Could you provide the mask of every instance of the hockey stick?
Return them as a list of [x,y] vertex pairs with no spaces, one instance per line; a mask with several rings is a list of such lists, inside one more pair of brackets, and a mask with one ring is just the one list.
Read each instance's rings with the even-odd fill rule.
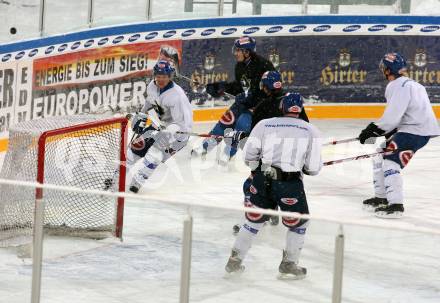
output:
[[[178,134],[185,134],[191,136],[204,137],[208,137],[223,138],[226,136],[218,135],[206,134],[202,134],[191,132],[175,132]],[[323,144],[322,146],[327,146],[334,145],[338,144],[352,142],[360,140],[357,138],[350,138],[348,139],[339,140],[335,141],[331,141]]]
[[191,132],[183,132],[177,131],[176,134],[180,134],[185,135],[198,137],[213,138],[217,138],[222,139],[225,137],[221,135],[206,134],[202,134]]
[[391,150],[388,150],[384,151],[373,153],[356,156],[342,159],[329,161],[323,163],[323,166],[327,166],[341,163],[350,161],[359,160],[370,158],[374,157],[378,155],[389,155],[394,153],[398,150],[389,151]]
[[[175,132],[178,134],[185,134],[190,136],[203,137],[208,137],[223,138],[226,137],[221,135],[203,134],[191,132]],[[322,146],[327,146],[339,144],[352,142],[360,140],[357,138],[348,138],[350,139],[337,140],[328,142],[323,144]]]
[[[133,140],[137,140],[140,136],[141,138],[142,134],[138,134],[138,133],[133,131],[132,137],[131,137],[129,145],[130,145],[135,141]],[[129,113],[125,115],[126,119],[130,121],[133,116],[133,114]],[[137,137],[135,136],[138,135]]]
[[[357,141],[360,139],[357,137],[355,138],[351,138],[339,140],[331,141],[323,144],[323,146],[336,145],[336,144],[347,143]],[[384,135],[386,139],[392,136],[397,130],[395,129],[392,131],[391,131]],[[369,138],[368,140],[372,139],[373,138]]]
[[[203,137],[207,138],[211,137],[216,138],[224,138],[224,136],[220,135],[207,134],[191,132],[182,132],[178,131],[175,133],[186,135],[198,137]],[[356,137],[357,138],[353,138],[338,140],[331,141],[323,144],[323,146],[327,146],[352,142],[360,140]],[[128,120],[129,119],[132,117],[132,114],[127,114],[126,116]]]
[[[200,86],[203,86],[204,90],[203,89],[204,93],[206,90],[206,86],[202,83],[200,83],[191,79],[191,78],[185,76],[181,74],[180,74],[176,75],[176,76],[186,80],[190,82],[190,83],[194,83]],[[230,98],[235,99],[235,96],[226,92],[224,92],[224,95]]]
[[323,146],[337,145],[338,144],[347,143],[357,141],[360,139],[357,137],[355,138],[350,138],[346,139],[338,140],[331,141],[323,144]]
[[[178,134],[192,136],[210,138],[224,138],[224,136],[219,135],[205,134],[201,134],[193,132],[186,132],[178,131],[174,133]],[[126,115],[126,118],[130,121],[133,116],[133,114],[130,114],[130,113]],[[158,131],[167,132],[166,130],[162,129],[158,129]],[[130,142],[132,142],[136,133],[134,133]]]

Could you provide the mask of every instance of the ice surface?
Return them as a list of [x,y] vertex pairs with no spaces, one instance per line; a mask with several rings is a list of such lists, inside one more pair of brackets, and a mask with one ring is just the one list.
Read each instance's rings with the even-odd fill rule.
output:
[[[44,251],[42,303],[75,303],[79,302],[102,303],[178,302],[182,228],[187,209],[157,202],[158,197],[174,200],[202,202],[207,205],[240,205],[242,201],[241,185],[248,173],[239,154],[228,171],[217,167],[214,150],[205,162],[189,159],[189,147],[182,151],[166,166],[160,167],[149,184],[139,193],[149,199],[144,202],[126,201],[124,241],[109,239],[99,241],[69,238],[46,237]],[[346,240],[345,246],[343,302],[361,302],[438,303],[440,298],[440,236],[429,235],[392,230],[394,226],[410,228],[421,227],[440,230],[440,211],[438,181],[440,139],[433,139],[425,148],[418,152],[404,171],[405,215],[401,220],[383,220],[361,210],[361,201],[372,195],[370,160],[355,161],[324,168],[318,177],[306,177],[305,186],[312,215],[326,216],[336,219],[347,219],[382,225],[381,229],[344,225]],[[246,270],[240,277],[225,279],[224,269],[234,238],[231,232],[232,225],[242,222],[243,216],[239,213],[198,207],[191,209],[194,221],[190,302],[241,302],[245,303],[274,302],[330,302],[331,298],[334,238],[338,228],[337,224],[312,221],[299,264],[308,268],[308,277],[301,281],[280,281],[276,278],[285,236],[285,227],[266,226],[258,236],[245,262]],[[13,249],[0,249],[0,303],[29,303],[30,289],[31,261],[18,259]],[[344,138],[355,136],[370,121],[362,120],[313,120],[327,137]],[[354,143],[325,148],[324,159],[329,160],[373,151],[373,147]],[[194,131],[208,131],[212,124],[198,124]]]

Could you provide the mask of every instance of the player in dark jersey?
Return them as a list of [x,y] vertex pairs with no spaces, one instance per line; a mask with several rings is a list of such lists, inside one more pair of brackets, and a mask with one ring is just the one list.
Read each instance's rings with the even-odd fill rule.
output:
[[[256,54],[256,40],[252,37],[244,36],[234,41],[233,54],[237,62],[235,68],[235,79],[231,82],[219,82],[211,83],[206,86],[207,93],[216,98],[222,96],[226,93],[236,96],[235,102],[223,115],[209,134],[223,136],[226,129],[232,129],[237,131],[250,132],[252,124],[252,114],[251,109],[258,105],[259,100],[265,97],[265,93],[260,90],[259,85],[262,75],[267,71],[275,70],[271,62]],[[193,149],[192,155],[201,155],[205,154],[219,143],[219,139],[210,138],[205,140],[200,147]],[[237,148],[233,145],[228,145],[224,153],[227,160],[236,154]]]

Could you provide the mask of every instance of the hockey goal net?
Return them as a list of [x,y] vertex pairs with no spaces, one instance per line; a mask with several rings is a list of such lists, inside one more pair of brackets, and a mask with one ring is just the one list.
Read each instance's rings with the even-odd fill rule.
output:
[[[0,177],[6,179],[69,186],[85,189],[103,189],[105,179],[114,178],[112,191],[125,191],[125,151],[127,118],[109,118],[102,121],[102,117],[84,115],[82,116],[72,116],[54,117],[30,121],[18,124],[9,130],[9,147],[3,163]],[[35,207],[40,198],[44,203],[44,230],[59,234],[101,238],[111,235],[121,238],[123,219],[123,198],[117,198],[51,190],[46,190],[2,184],[0,188],[0,247],[22,245],[31,242]]]

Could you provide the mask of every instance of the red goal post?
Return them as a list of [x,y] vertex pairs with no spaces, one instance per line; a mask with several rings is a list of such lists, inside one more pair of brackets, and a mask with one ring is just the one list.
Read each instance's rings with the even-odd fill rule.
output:
[[[106,179],[111,178],[115,181],[111,191],[125,192],[127,128],[128,121],[125,117],[107,118],[96,116],[81,115],[77,116],[54,117],[29,121],[13,126],[10,130],[9,148],[4,160],[0,176],[5,179],[34,182],[95,190],[102,190]],[[15,185],[0,185],[0,246],[21,245],[29,241],[32,235],[34,216],[38,201],[43,201],[44,228],[52,234],[73,235],[94,238],[104,238],[111,234],[122,239],[124,204],[124,197],[113,197],[49,190],[25,188]]]
[[[126,165],[125,167],[126,157],[127,127],[128,120],[124,117],[114,118],[81,124],[48,131],[42,133],[38,141],[38,167],[37,182],[44,185],[45,151],[46,142],[52,138],[59,136],[65,136],[79,131],[88,130],[88,131],[108,125],[119,125],[121,133],[120,153],[119,175],[118,190],[125,193]],[[124,197],[118,197],[117,200],[116,214],[115,237],[122,238],[124,204]],[[43,188],[36,188],[36,201],[43,198]]]

